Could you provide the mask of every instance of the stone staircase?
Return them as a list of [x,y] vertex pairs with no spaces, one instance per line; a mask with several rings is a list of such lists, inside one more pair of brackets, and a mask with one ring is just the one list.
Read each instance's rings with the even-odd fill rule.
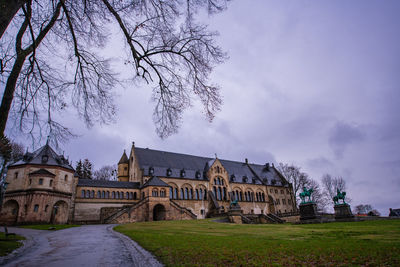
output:
[[265,221],[269,223],[282,223],[286,222],[274,214],[268,213],[270,214],[264,215],[266,214],[251,214],[241,215],[242,221],[242,223],[247,224],[257,224],[266,223],[262,221]]
[[190,210],[186,208],[181,206],[177,203],[171,199],[170,198],[170,202],[171,206],[172,206],[180,211],[180,212],[185,213],[191,217],[191,218],[196,219],[197,219],[197,215],[195,214]]
[[108,217],[104,219],[103,219],[101,223],[105,224],[112,223],[112,221],[116,219],[126,213],[130,214],[131,211],[140,207],[148,201],[148,200],[146,197],[138,202],[132,205],[128,205],[123,207],[119,210],[114,213]]

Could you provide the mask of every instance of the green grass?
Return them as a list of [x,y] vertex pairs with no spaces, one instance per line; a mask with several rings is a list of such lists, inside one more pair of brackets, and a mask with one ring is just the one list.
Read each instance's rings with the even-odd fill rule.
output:
[[26,228],[38,230],[59,230],[74,227],[79,227],[80,225],[61,224],[39,224],[37,225],[28,225],[18,226],[21,228]]
[[361,265],[378,266],[400,266],[400,220],[387,220],[344,223],[336,223],[297,225],[286,224],[280,225],[265,224],[255,225],[239,225],[214,222],[210,220],[195,220],[191,221],[166,221],[126,224],[115,227],[116,230],[130,237],[156,256],[160,261],[168,266],[272,266],[276,265],[317,266],[357,266]]
[[8,236],[7,240],[3,232],[0,232],[0,256],[4,256],[8,254],[19,247],[22,246],[22,242],[19,242],[19,240],[24,240],[25,238],[21,236],[16,235],[14,236]]

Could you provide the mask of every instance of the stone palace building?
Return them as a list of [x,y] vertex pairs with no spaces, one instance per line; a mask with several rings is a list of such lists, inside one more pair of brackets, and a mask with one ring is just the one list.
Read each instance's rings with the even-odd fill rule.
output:
[[196,156],[136,147],[133,142],[129,155],[124,152],[118,163],[118,181],[111,181],[80,179],[75,173],[74,169],[63,155],[59,155],[47,144],[32,153],[27,152],[21,159],[8,166],[7,181],[8,185],[4,198],[0,219],[2,223],[13,224],[37,223],[120,223],[142,221],[196,219],[225,214],[232,200],[237,200],[244,214],[281,214],[295,211],[293,190],[291,186],[273,164],[254,164],[247,161],[241,162]]

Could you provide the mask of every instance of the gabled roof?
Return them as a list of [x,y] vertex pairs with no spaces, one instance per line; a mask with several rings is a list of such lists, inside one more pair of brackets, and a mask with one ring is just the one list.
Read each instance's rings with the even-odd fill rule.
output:
[[[177,178],[198,180],[207,179],[204,174],[209,169],[216,159],[212,158],[190,155],[156,150],[144,148],[135,147],[135,154],[140,167],[142,169],[145,176],[152,176]],[[274,185],[280,186],[286,184],[284,179],[274,167],[270,166],[267,171],[266,165],[255,164],[228,160],[218,159],[227,171],[230,179],[234,175],[234,179],[230,182],[254,184],[265,184],[272,185],[272,181],[276,181]],[[170,171],[170,176],[166,175],[168,170]],[[184,170],[184,177],[182,174],[182,170]],[[196,173],[202,175],[196,175]]]
[[128,157],[127,156],[125,150],[124,151],[124,152],[122,156],[121,157],[121,158],[118,163],[119,164],[129,163]]
[[150,178],[141,188],[143,188],[149,186],[167,187],[171,187],[169,185],[156,176],[154,176]]
[[10,165],[11,166],[25,165],[29,164],[36,165],[40,165],[57,166],[72,170],[74,170],[74,168],[70,165],[68,161],[63,155],[59,155],[52,149],[48,143],[47,142],[44,146],[38,149],[32,153],[28,152],[26,152],[24,156],[19,160]]
[[33,172],[29,173],[29,175],[43,175],[56,176],[56,175],[52,173],[47,170],[42,168],[42,169],[37,170]]
[[134,189],[139,189],[141,183],[137,182],[127,182],[113,181],[103,180],[83,179],[79,179],[78,182],[78,186],[98,187],[107,188],[115,188]]

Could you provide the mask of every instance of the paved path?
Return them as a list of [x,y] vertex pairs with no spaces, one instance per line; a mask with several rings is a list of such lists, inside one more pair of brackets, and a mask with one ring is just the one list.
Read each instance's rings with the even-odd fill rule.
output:
[[46,231],[18,228],[9,228],[9,231],[27,237],[26,247],[16,253],[14,257],[4,262],[5,266],[43,266],[48,267],[55,266],[59,267],[66,266],[73,266],[71,267],[83,266],[162,266],[151,254],[144,250],[135,242],[123,235],[112,230],[113,225],[89,225],[84,226],[55,231]]

